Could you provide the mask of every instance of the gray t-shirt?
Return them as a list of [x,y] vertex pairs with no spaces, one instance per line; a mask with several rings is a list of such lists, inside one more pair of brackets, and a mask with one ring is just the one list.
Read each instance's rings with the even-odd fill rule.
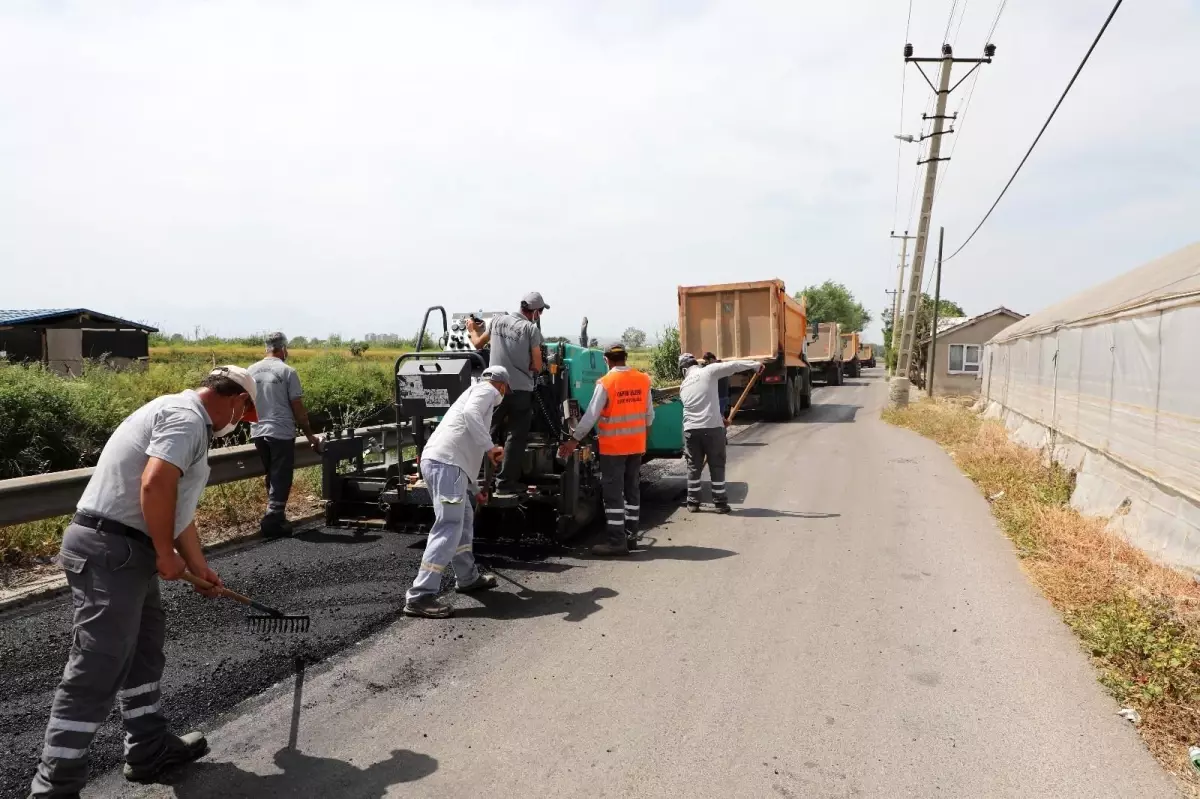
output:
[[533,348],[543,343],[542,335],[537,325],[520,315],[515,313],[494,316],[488,325],[491,351],[489,365],[505,367],[509,371],[511,389],[517,391],[533,391],[535,384],[535,377],[530,368]]
[[259,421],[251,424],[251,438],[261,437],[290,440],[296,438],[296,423],[290,402],[303,396],[298,375],[295,369],[276,357],[267,357],[249,367],[249,372],[256,382],[257,392],[255,407]]
[[173,464],[183,472],[178,484],[174,536],[178,536],[192,522],[199,499],[209,477],[208,448],[212,433],[212,423],[196,391],[189,391],[160,397],[139,408],[120,424],[104,446],[91,478],[77,505],[78,510],[127,525],[148,533],[140,502],[141,476],[151,456]]

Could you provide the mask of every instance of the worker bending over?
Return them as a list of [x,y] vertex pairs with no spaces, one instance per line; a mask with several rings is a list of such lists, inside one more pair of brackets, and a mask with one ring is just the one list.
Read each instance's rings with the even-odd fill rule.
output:
[[[542,348],[543,339],[539,324],[543,312],[549,309],[541,294],[535,291],[527,294],[520,303],[520,312],[494,316],[484,329],[484,325],[470,321],[468,332],[473,346],[478,350],[490,344],[490,365],[501,366],[508,372],[511,382],[510,390],[495,415],[493,427],[494,441],[504,441],[504,455],[495,493],[497,498],[513,498],[519,493],[523,459],[533,418],[533,396],[537,377],[543,369]],[[499,438],[506,433],[506,439]]]
[[640,510],[640,468],[646,449],[648,428],[653,424],[654,412],[650,376],[626,366],[627,354],[624,345],[615,344],[603,352],[609,371],[598,381],[586,412],[579,422],[571,438],[560,446],[558,455],[563,458],[569,458],[594,425],[598,428],[602,489],[606,518],[607,541],[592,547],[592,554],[607,556],[628,555],[631,548],[637,545]]
[[685,456],[688,464],[687,510],[695,513],[700,507],[702,473],[706,462],[709,468],[714,506],[718,513],[730,513],[726,490],[725,475],[727,444],[725,429],[727,421],[720,413],[718,382],[723,378],[742,371],[760,371],[764,368],[759,362],[747,360],[700,365],[689,352],[679,357],[679,365],[684,376],[680,389],[680,397],[684,407]]
[[319,451],[320,442],[311,427],[303,399],[303,393],[297,371],[285,362],[288,357],[287,338],[281,331],[266,336],[266,357],[248,368],[257,386],[256,418],[251,421],[251,437],[263,465],[268,498],[267,511],[260,523],[260,533],[267,537],[286,537],[292,534],[293,526],[286,516],[286,505],[293,484],[296,429],[298,424],[312,449]]
[[[117,697],[126,734],[124,777],[135,782],[154,781],[168,768],[203,757],[208,747],[202,732],[191,732],[181,737],[171,734],[160,710],[160,682],[164,665],[165,622],[158,579],[179,580],[187,571],[220,587],[222,583],[203,555],[193,514],[209,476],[208,451],[211,437],[228,434],[254,405],[257,386],[248,371],[235,365],[215,368],[197,389],[156,398],[129,415],[108,439],[64,535],[57,561],[66,573],[74,604],[74,631],[68,661],[53,700],[41,758],[31,786],[30,797],[78,797],[87,780],[89,748]],[[207,596],[216,596],[211,590],[196,590]]]
[[493,588],[498,584],[495,575],[479,573],[473,553],[474,498],[486,499],[486,494],[478,489],[476,482],[485,453],[497,464],[504,450],[492,444],[490,426],[494,412],[509,391],[509,374],[505,367],[493,365],[483,371],[481,379],[458,397],[433,432],[420,455],[420,469],[432,501],[435,517],[416,578],[406,595],[405,614],[424,618],[447,618],[453,613],[451,603],[438,597],[445,568],[452,564],[458,592],[462,593]]

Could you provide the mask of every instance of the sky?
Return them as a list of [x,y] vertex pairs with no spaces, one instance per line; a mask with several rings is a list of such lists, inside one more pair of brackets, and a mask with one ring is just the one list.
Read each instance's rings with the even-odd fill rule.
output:
[[[654,334],[676,320],[676,286],[780,278],[792,290],[831,279],[844,283],[875,315],[866,336],[879,340],[878,317],[896,283],[899,245],[888,233],[917,230],[912,193],[919,149],[892,136],[920,133],[931,91],[901,53],[907,37],[919,55],[936,55],[948,39],[959,57],[979,56],[1001,0],[913,0],[867,0],[845,3],[690,0],[254,1],[162,2],[5,0],[0,18],[0,308],[82,307],[154,324],[169,332],[245,335],[271,329],[309,336],[413,333],[430,304],[460,311],[516,307],[525,291],[540,290],[551,306],[542,323],[549,334],[574,335],[586,314],[593,334],[616,336],[630,325]],[[1001,304],[1026,314],[1200,239],[1200,74],[1189,55],[1200,35],[1200,6],[1192,0],[1145,0],[1123,5],[1057,117],[1002,203],[967,248],[945,265],[941,293],[975,315]],[[947,106],[960,116],[947,142],[933,217],[952,253],[981,219],[1028,147],[1111,8],[1110,0],[1007,0],[994,35],[996,59],[960,85]]]

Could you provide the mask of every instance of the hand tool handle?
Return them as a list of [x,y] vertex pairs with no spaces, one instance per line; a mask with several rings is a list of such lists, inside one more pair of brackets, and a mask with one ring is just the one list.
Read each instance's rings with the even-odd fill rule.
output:
[[750,391],[757,381],[762,371],[756,371],[746,386],[734,407],[731,410],[727,420],[731,423],[736,414],[739,410]]
[[224,587],[215,585],[189,572],[184,571],[183,578],[193,585],[206,590],[214,590],[218,595],[235,600],[270,615],[281,615],[275,609],[259,604],[248,597]]

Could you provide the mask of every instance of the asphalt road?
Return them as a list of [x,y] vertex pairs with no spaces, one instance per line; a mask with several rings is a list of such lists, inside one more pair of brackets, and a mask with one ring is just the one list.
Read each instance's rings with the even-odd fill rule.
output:
[[[419,557],[418,540],[391,534],[359,543],[322,532],[303,540],[249,547],[217,559],[228,583],[243,580],[282,605],[314,609],[314,633],[298,639],[262,640],[238,630],[238,608],[222,608],[172,588],[166,708],[172,718],[205,723],[214,751],[164,786],[133,788],[112,773],[98,777],[85,797],[274,797],[582,796],[641,797],[1167,797],[1176,790],[1101,689],[1073,637],[1027,580],[979,494],[934,444],[878,421],[886,388],[875,375],[818,391],[812,411],[789,425],[753,425],[732,442],[729,478],[734,515],[686,514],[678,506],[681,476],[659,477],[651,488],[648,550],[616,563],[546,548],[492,547],[485,554],[504,584],[488,596],[459,598],[460,614],[448,621],[396,620],[403,590]],[[29,771],[65,645],[66,606],[57,601],[0,620],[0,719],[5,731],[3,796]],[[100,762],[112,764],[117,728],[109,724]],[[315,662],[296,680],[290,658],[298,651]]]

